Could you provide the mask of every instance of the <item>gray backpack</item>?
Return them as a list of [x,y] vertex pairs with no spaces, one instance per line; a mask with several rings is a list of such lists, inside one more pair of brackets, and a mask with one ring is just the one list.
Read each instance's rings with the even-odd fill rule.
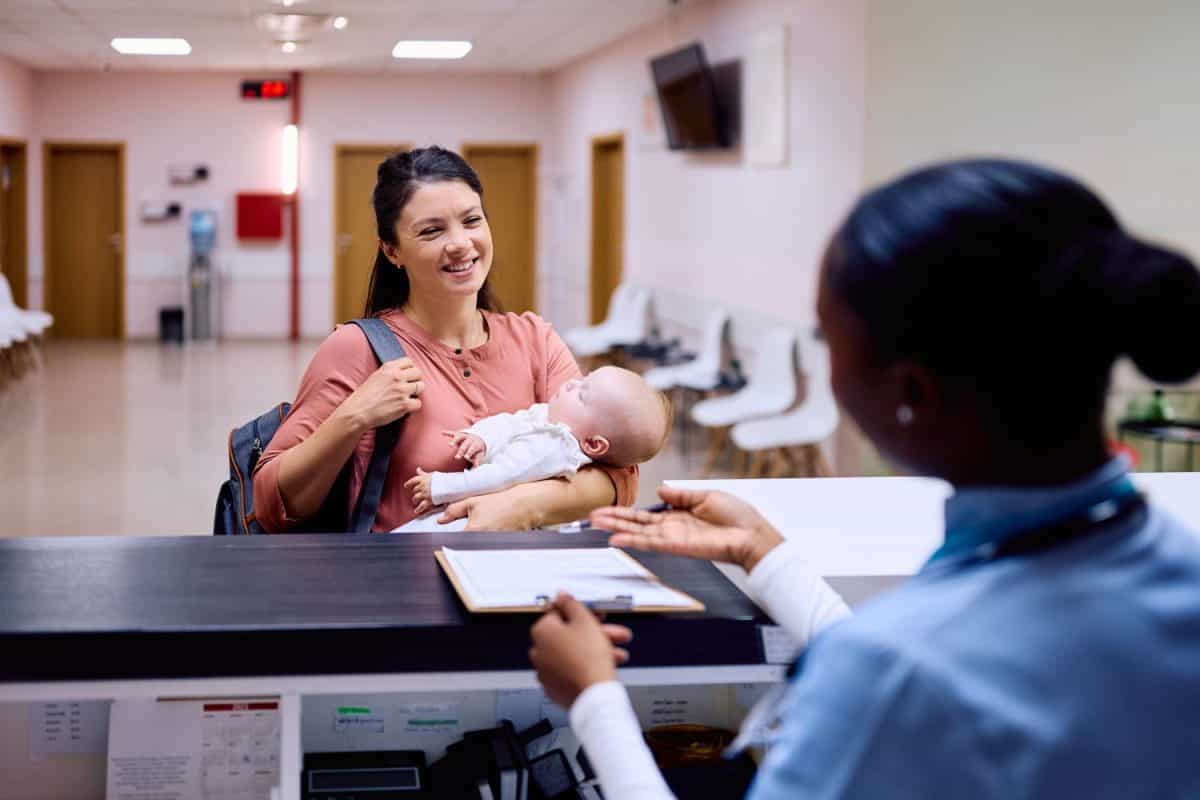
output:
[[[282,403],[269,411],[231,431],[228,440],[230,478],[220,488],[215,509],[213,535],[264,534],[254,512],[253,473],[259,459],[291,409],[291,403]],[[362,488],[348,520],[347,513],[350,503],[349,489],[352,465],[349,461],[343,468],[317,514],[289,532],[298,533],[369,533],[377,512],[392,452],[399,434],[401,419],[376,430],[375,444]],[[405,351],[391,329],[380,319],[370,318],[351,321],[362,330],[380,364],[404,357]]]

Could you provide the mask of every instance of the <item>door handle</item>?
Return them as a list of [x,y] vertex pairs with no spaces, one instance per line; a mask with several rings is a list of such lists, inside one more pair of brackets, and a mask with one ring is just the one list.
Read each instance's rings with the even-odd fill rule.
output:
[[120,254],[122,246],[122,235],[119,233],[113,233],[109,238],[110,245],[114,254]]
[[352,243],[352,235],[347,233],[341,233],[337,235],[336,240],[337,251],[339,255],[346,252],[350,247]]

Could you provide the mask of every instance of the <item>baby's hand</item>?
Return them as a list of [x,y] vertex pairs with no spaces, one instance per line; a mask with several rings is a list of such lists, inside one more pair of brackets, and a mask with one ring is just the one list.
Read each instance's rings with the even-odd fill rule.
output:
[[456,457],[465,460],[473,466],[477,466],[483,459],[486,453],[486,444],[480,437],[460,431],[451,431],[447,430],[442,433],[451,439],[452,447],[457,448]]
[[433,508],[431,493],[431,476],[418,466],[418,474],[404,484],[412,493],[416,516],[421,516]]

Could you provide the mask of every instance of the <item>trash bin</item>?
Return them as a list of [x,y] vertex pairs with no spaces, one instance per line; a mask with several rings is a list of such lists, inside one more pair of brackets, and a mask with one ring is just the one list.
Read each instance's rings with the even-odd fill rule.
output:
[[184,311],[182,307],[160,307],[159,317],[160,323],[160,343],[173,343],[182,345],[184,341]]

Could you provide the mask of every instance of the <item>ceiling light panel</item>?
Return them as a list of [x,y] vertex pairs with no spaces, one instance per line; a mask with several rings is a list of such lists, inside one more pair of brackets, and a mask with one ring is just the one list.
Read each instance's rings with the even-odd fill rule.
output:
[[393,57],[399,59],[435,59],[439,60],[460,59],[466,56],[472,50],[472,42],[466,41],[401,40],[394,46],[392,53]]

